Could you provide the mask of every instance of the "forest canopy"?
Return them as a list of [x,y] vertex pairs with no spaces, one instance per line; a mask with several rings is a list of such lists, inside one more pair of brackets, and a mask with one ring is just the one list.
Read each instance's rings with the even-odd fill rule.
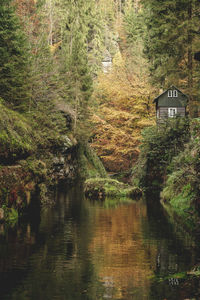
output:
[[[173,84],[189,96],[189,113],[191,117],[198,116],[199,106],[199,84],[200,80],[199,61],[194,59],[200,48],[199,34],[200,4],[198,0],[168,0],[164,1],[154,0],[81,0],[77,1],[73,0],[2,0],[0,6],[0,96],[5,106],[24,115],[28,118],[32,115],[38,115],[42,118],[53,115],[55,111],[61,111],[70,115],[72,135],[80,142],[90,142],[92,147],[96,150],[108,170],[114,172],[129,171],[136,160],[138,155],[142,129],[155,123],[154,105],[152,101],[161,89],[165,89]],[[109,60],[109,67],[104,67]]]

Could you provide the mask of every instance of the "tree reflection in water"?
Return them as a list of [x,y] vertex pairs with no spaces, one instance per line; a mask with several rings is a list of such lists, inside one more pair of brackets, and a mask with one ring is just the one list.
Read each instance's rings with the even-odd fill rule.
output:
[[[53,299],[81,300],[88,299],[141,299],[183,299],[183,283],[182,279],[173,278],[172,274],[188,270],[198,259],[199,255],[192,242],[183,234],[176,232],[176,227],[168,222],[161,209],[149,207],[141,200],[137,202],[133,201],[126,203],[117,203],[107,199],[105,203],[91,202],[83,198],[82,191],[77,188],[67,193],[59,191],[55,207],[42,210],[40,214],[34,215],[31,222],[23,221],[14,228],[6,229],[1,224],[0,231],[0,294],[2,298],[11,300],[18,299],[36,300]],[[189,297],[189,290],[185,288],[185,296]]]

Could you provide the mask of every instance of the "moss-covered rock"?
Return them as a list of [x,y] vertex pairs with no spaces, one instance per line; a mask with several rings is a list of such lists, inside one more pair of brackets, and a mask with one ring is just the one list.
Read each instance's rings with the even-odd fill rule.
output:
[[125,184],[116,180],[108,178],[93,178],[85,181],[85,185],[84,189],[86,197],[92,199],[96,199],[96,200],[100,199],[105,199],[105,197],[115,197],[119,198],[124,197],[136,198],[142,196],[142,190],[136,187],[131,187],[127,184]]
[[106,171],[100,159],[91,147],[86,143],[82,143],[78,145],[77,149],[77,153],[79,168],[79,176],[84,180],[91,178],[107,178],[108,176]]
[[19,165],[15,166],[10,166],[2,167],[0,171],[0,202],[1,216],[1,220],[6,220],[10,221],[11,220],[17,219],[20,214],[26,209],[30,202],[30,194],[35,188],[35,184],[31,173],[24,169]]

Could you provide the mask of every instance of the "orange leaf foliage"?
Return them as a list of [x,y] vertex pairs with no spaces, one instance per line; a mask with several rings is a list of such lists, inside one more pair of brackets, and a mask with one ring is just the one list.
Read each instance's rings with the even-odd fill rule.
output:
[[[156,268],[156,263],[157,251],[155,245],[142,240],[141,230],[142,224],[147,213],[146,208],[142,202],[138,203],[134,203],[128,206],[121,205],[115,208],[104,210],[100,209],[96,211],[96,223],[93,232],[93,237],[90,244],[89,251],[95,266],[98,266],[97,270],[99,278],[102,282],[107,283],[107,286],[114,287],[113,292],[112,299],[142,299],[144,294],[149,294],[150,284],[150,277],[153,276],[153,272]],[[131,283],[135,289],[143,290],[143,294],[130,298],[127,293]]]
[[103,161],[104,164],[108,171],[117,172],[130,170],[137,158],[139,153],[138,146],[140,142],[140,136],[141,129],[154,123],[153,112],[152,106],[150,102],[149,90],[146,82],[141,80],[135,73],[131,73],[127,70],[125,58],[124,60],[119,52],[115,57],[112,69],[109,73],[103,73],[99,74],[95,91],[94,96],[99,102],[99,111],[93,116],[92,121],[94,125],[94,137],[92,143],[93,146]]

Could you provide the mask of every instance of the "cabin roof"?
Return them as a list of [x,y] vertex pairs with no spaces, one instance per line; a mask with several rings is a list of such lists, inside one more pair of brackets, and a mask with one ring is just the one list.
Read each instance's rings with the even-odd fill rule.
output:
[[166,90],[158,96],[153,100],[153,103],[157,102],[159,98],[163,95],[169,91],[167,90],[175,89],[184,96],[188,99],[188,96],[182,92],[176,87],[173,85],[171,87]]

